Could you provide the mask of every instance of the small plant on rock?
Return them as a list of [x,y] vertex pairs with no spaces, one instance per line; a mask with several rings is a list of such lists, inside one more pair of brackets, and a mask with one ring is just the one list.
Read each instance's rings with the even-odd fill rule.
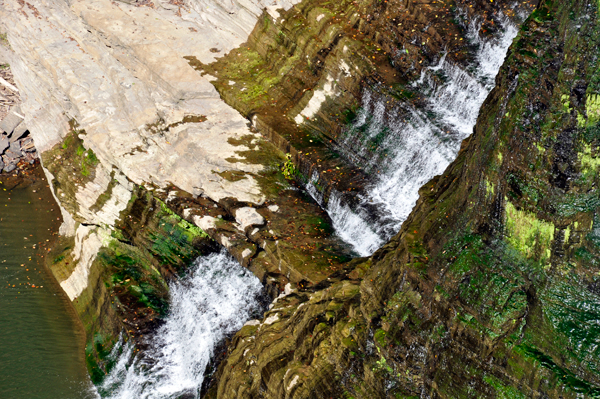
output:
[[283,174],[286,179],[290,180],[294,179],[295,175],[297,174],[297,170],[291,158],[291,154],[287,152],[286,156],[286,160],[282,166],[281,165],[281,170]]

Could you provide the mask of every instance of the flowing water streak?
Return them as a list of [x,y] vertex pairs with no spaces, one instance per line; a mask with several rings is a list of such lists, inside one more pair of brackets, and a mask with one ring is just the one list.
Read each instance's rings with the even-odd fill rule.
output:
[[[379,97],[366,90],[363,96],[363,109],[358,114],[352,129],[362,131],[368,139],[385,132],[385,138],[379,148],[385,151],[387,156],[383,163],[377,154],[370,156],[366,148],[356,148],[356,140],[354,136],[354,148],[349,148],[344,154],[355,162],[360,158],[365,169],[378,176],[374,184],[366,190],[366,196],[359,199],[361,204],[354,209],[340,203],[339,198],[330,199],[327,210],[339,235],[354,247],[356,252],[364,256],[369,255],[398,230],[413,208],[418,198],[418,190],[433,177],[442,173],[455,158],[460,148],[461,141],[471,134],[481,106],[494,85],[494,79],[518,30],[508,18],[503,19],[503,31],[496,39],[482,40],[478,33],[479,21],[472,21],[469,25],[469,40],[478,46],[472,74],[441,58],[438,64],[425,70],[415,85],[426,95],[428,106],[425,112],[408,105],[391,111],[385,107],[385,97]],[[365,204],[377,207],[383,217],[371,217],[372,213],[361,211]],[[439,85],[433,75],[445,76],[445,83]],[[377,235],[380,239],[372,239],[372,233]]]
[[[215,348],[223,339],[239,330],[248,319],[259,316],[262,310],[259,300],[262,290],[262,286],[257,278],[224,252],[196,259],[188,276],[170,285],[170,312],[165,322],[150,340],[150,348],[143,357],[133,355],[135,349],[128,343],[114,350],[117,361],[113,369],[98,389],[102,397],[114,399],[160,399],[185,397],[190,398],[198,398],[205,371]],[[116,352],[123,352],[117,357]]]
[[327,207],[327,212],[331,215],[344,215],[344,217],[338,218],[332,218],[332,224],[334,229],[343,241],[348,243],[352,243],[354,250],[360,254],[367,254],[373,252],[373,250],[380,247],[383,243],[383,239],[369,226],[364,223],[368,215],[360,215],[360,208],[353,212],[349,206],[343,203],[339,192],[332,192]]

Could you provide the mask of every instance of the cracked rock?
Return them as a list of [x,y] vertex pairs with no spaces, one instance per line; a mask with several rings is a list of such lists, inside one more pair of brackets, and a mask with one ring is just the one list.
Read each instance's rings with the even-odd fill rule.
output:
[[237,222],[241,225],[244,230],[249,226],[256,225],[262,225],[265,223],[265,219],[257,212],[255,208],[249,207],[245,207],[235,210],[235,218]]

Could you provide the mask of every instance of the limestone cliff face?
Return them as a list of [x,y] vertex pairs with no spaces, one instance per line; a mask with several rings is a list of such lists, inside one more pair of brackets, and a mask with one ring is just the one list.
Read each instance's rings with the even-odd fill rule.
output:
[[[185,262],[221,244],[265,282],[275,297],[288,282],[317,283],[348,258],[348,252],[328,227],[327,218],[319,207],[292,188],[279,169],[286,157],[255,132],[242,115],[222,101],[209,76],[202,77],[184,58],[191,55],[208,64],[245,41],[265,9],[276,18],[293,2],[248,2],[194,1],[184,2],[40,1],[5,0],[0,3],[0,20],[9,46],[5,52],[18,87],[23,113],[63,216],[62,238],[51,261],[51,269],[80,314],[88,334],[90,359],[101,360],[121,330],[137,340],[166,310],[167,281],[180,272]],[[107,365],[91,363],[93,375],[100,378]],[[290,226],[287,221],[291,213],[298,216],[298,223]],[[302,236],[304,241],[291,242],[291,236]]]
[[567,2],[542,1],[520,30],[496,81],[497,85],[483,105],[473,137],[465,141],[458,158],[447,170],[422,188],[419,202],[399,234],[370,258],[355,260],[341,273],[326,283],[281,298],[261,322],[247,324],[234,339],[227,360],[222,363],[211,397],[228,398],[271,397],[275,398],[474,397],[599,397],[598,355],[600,304],[598,285],[598,91],[598,3],[574,0]]

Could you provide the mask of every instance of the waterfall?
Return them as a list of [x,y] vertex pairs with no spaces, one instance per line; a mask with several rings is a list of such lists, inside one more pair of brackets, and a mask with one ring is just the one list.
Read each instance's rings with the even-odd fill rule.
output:
[[347,205],[342,202],[340,194],[334,191],[330,196],[327,208],[329,215],[343,215],[343,217],[332,218],[332,224],[334,229],[337,233],[345,242],[352,243],[355,251],[360,254],[368,254],[372,252],[383,244],[383,240],[365,221],[368,215],[360,214],[361,210],[360,208],[354,211]]
[[134,355],[134,346],[120,342],[112,352],[117,362],[98,390],[102,397],[114,399],[136,399],[198,398],[206,369],[217,345],[230,335],[238,331],[249,318],[261,316],[262,308],[259,300],[262,290],[259,280],[223,251],[196,259],[191,268],[188,276],[170,285],[170,311],[165,322],[149,340],[149,349],[142,355]]
[[[472,133],[481,106],[494,85],[494,81],[511,43],[518,33],[518,29],[508,18],[504,18],[500,35],[487,41],[479,37],[479,21],[470,21],[467,38],[477,47],[474,64],[465,70],[453,64],[443,55],[437,65],[424,69],[420,79],[412,85],[426,96],[426,107],[418,109],[408,102],[390,107],[386,96],[365,89],[362,99],[362,107],[341,143],[341,152],[349,160],[374,176],[373,182],[358,199],[358,205],[351,208],[340,203],[340,198],[333,195],[327,205],[327,210],[340,237],[353,246],[356,252],[363,256],[369,255],[400,229],[402,223],[409,215],[417,200],[419,188],[435,176],[441,174],[456,157],[462,141]],[[366,206],[378,209],[377,216],[373,218],[373,213],[364,211]],[[376,146],[377,152],[372,151],[367,146]]]

